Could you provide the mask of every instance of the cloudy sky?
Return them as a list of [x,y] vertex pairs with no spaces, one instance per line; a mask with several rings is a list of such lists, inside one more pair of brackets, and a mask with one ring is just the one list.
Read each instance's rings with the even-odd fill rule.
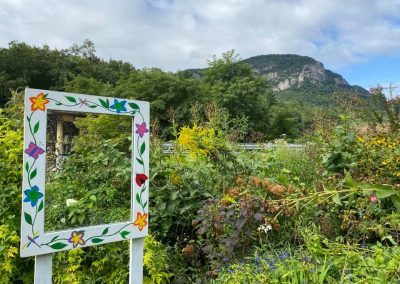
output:
[[113,58],[130,62],[136,67],[159,67],[167,71],[204,67],[211,56],[234,48],[244,58],[262,54],[279,53],[291,53],[310,56],[322,62],[328,68],[341,74],[352,84],[357,84],[367,88],[378,83],[400,83],[400,0],[112,0],[56,0],[0,0],[0,47],[6,47],[10,41],[15,40],[34,45],[48,45],[55,48],[66,48],[75,43],[81,44],[86,38],[93,41],[97,51],[97,55],[105,59]]

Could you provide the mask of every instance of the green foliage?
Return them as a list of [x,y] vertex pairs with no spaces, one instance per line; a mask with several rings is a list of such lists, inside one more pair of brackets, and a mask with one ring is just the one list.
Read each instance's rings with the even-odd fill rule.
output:
[[[130,144],[131,120],[105,116],[91,117],[79,119],[76,124],[81,131],[81,135],[77,136],[72,144],[72,153],[62,164],[62,170],[48,174],[48,181],[46,187],[46,202],[48,209],[46,213],[46,225],[48,229],[54,230],[66,227],[70,228],[98,224],[105,224],[129,219],[130,213],[130,187],[131,173],[129,148]],[[79,201],[75,204],[69,205],[71,199]],[[64,209],[67,203],[67,210]]]
[[328,138],[329,140],[324,141],[325,152],[322,156],[322,160],[325,167],[328,171],[339,173],[344,173],[344,171],[352,168],[355,164],[356,138],[356,133],[352,126],[351,122],[347,116],[341,116],[342,123],[338,125],[334,131],[333,135]]
[[21,196],[22,166],[23,133],[22,126],[23,119],[22,116],[23,111],[22,104],[22,94],[13,92],[12,97],[6,109],[0,109],[0,207],[0,270],[0,282],[5,283],[13,283],[16,281],[22,281],[26,283],[32,282],[32,269],[29,269],[32,260],[18,258],[19,248],[19,221],[21,214],[20,208]]
[[256,251],[253,257],[248,257],[245,261],[238,264],[232,264],[227,266],[213,283],[252,283],[256,282],[267,283],[356,283],[397,283],[400,275],[399,264],[400,264],[399,247],[386,247],[379,243],[370,247],[363,248],[357,245],[344,244],[337,242],[333,242],[306,228],[302,233],[304,238],[305,246],[295,250],[284,251],[274,253],[269,251]]
[[169,268],[170,255],[160,243],[155,240],[153,236],[150,235],[146,237],[144,247],[145,254],[144,257],[144,267],[147,273],[147,274],[144,278],[144,283],[157,283],[155,284],[167,283],[169,279],[174,275],[168,272]]

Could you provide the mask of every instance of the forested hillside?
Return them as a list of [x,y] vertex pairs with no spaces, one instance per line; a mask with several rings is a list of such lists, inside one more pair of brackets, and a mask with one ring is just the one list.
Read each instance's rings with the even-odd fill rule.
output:
[[241,61],[234,51],[225,52],[221,57],[215,56],[209,63],[209,68],[202,70],[189,70],[172,73],[155,68],[151,69],[135,69],[132,64],[115,60],[103,60],[97,57],[93,43],[87,40],[81,45],[75,45],[63,50],[51,49],[47,46],[38,47],[12,41],[7,48],[0,48],[0,105],[4,105],[10,98],[11,90],[20,90],[26,87],[74,92],[145,100],[151,103],[152,120],[157,122],[161,135],[168,139],[173,138],[173,127],[177,128],[194,123],[200,118],[208,116],[210,109],[217,108],[219,114],[225,117],[225,129],[236,129],[232,139],[238,141],[260,141],[277,138],[284,135],[290,139],[300,138],[312,125],[315,113],[322,106],[326,112],[334,116],[333,92],[349,91],[359,94],[365,94],[365,90],[350,86],[341,76],[323,68],[322,64],[309,57],[294,55],[275,55],[257,56]]

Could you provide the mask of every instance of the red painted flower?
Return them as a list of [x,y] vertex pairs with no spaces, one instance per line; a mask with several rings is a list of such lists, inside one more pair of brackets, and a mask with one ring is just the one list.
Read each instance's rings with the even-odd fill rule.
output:
[[136,174],[136,183],[140,188],[143,185],[148,178],[145,174],[144,174],[138,173],[140,174]]
[[371,203],[375,203],[379,200],[378,199],[376,195],[371,195],[370,197],[370,201]]

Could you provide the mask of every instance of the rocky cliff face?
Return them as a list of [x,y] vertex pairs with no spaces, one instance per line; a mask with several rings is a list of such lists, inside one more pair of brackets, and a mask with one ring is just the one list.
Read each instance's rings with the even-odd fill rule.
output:
[[304,80],[308,80],[312,83],[317,85],[329,83],[339,87],[349,87],[349,84],[340,75],[325,69],[322,63],[308,57],[295,55],[266,55],[262,56],[256,56],[243,61],[253,66],[255,72],[271,82],[275,91],[283,91],[292,87],[299,87]]

